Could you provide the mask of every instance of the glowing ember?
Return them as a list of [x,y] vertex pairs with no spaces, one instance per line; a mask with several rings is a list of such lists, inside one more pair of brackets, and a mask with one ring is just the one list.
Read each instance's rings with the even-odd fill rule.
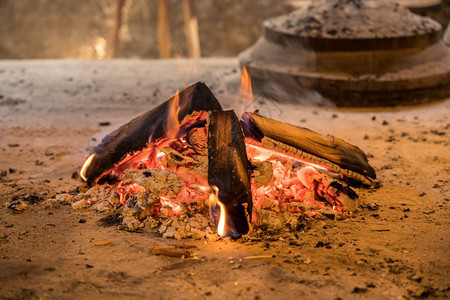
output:
[[246,138],[246,142],[247,152],[248,154],[252,153],[256,153],[250,149],[254,149],[258,154],[252,157],[253,160],[260,161],[264,161],[269,159],[274,154],[278,156],[297,161],[309,166],[313,167],[317,169],[329,172],[333,172],[327,168],[323,166],[302,160],[300,158],[293,156],[277,151],[273,149],[268,149],[263,147],[257,142],[250,138]]
[[170,207],[175,215],[180,215],[182,211],[182,209],[180,205],[176,203],[171,202],[171,201],[169,198],[160,196],[160,199],[162,207],[162,208],[166,207]]
[[139,193],[145,192],[145,188],[135,183],[127,185],[123,185],[123,184],[124,183],[120,182],[117,187],[117,190],[119,194],[120,198],[119,197],[121,204],[125,204],[129,196]]
[[332,209],[344,214],[347,210],[346,206],[350,201],[346,202],[347,198],[343,197],[339,197],[339,192],[334,195],[329,193],[329,188],[335,181],[331,175],[337,176],[331,173],[322,173],[326,168],[301,161],[297,159],[270,149],[266,149],[261,146],[256,146],[253,141],[253,144],[247,144],[247,151],[250,161],[257,166],[255,174],[252,179],[252,188],[253,200],[255,209],[259,209],[276,208],[282,211],[288,211],[292,213],[302,213],[302,203],[318,209],[325,208],[328,204]]

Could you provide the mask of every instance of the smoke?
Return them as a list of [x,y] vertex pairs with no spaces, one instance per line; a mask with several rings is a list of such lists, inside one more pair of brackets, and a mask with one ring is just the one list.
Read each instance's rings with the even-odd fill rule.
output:
[[293,77],[279,74],[273,74],[262,83],[257,83],[255,98],[260,101],[275,101],[308,106],[321,106],[336,107],[335,103],[329,99],[323,96],[318,92],[307,87],[307,83],[303,84]]

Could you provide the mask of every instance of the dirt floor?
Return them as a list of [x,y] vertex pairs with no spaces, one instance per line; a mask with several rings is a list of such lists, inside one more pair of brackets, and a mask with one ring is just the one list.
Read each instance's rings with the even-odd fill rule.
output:
[[[171,96],[177,90],[200,79],[211,87],[225,108],[234,108],[239,112],[249,108],[248,103],[236,96],[239,79],[238,62],[234,59],[207,59],[196,62],[179,60],[159,61],[126,60],[110,61],[0,61],[0,299],[7,299],[106,299],[120,298],[181,299],[357,299],[361,298],[374,299],[448,298],[450,294],[450,215],[449,211],[450,191],[450,99],[425,106],[377,110],[357,110],[280,105],[273,102],[258,103],[262,112],[278,119],[340,137],[360,147],[369,155],[371,164],[376,167],[381,187],[373,190],[356,189],[365,205],[354,217],[343,221],[319,220],[294,243],[283,240],[249,242],[225,240],[215,242],[179,241],[164,239],[153,234],[124,232],[112,227],[101,227],[96,222],[103,216],[89,211],[78,212],[66,205],[49,205],[47,199],[62,191],[72,191],[84,185],[73,173],[78,171],[89,151],[105,134]],[[193,260],[152,255],[152,248],[161,245],[179,245],[185,243],[195,246],[196,256]],[[7,205],[15,195],[29,202],[27,208],[21,214],[13,213]],[[266,259],[244,260],[249,255],[274,255]],[[93,246],[101,241],[111,241],[107,246]],[[110,126],[100,126],[99,122],[109,122]]]

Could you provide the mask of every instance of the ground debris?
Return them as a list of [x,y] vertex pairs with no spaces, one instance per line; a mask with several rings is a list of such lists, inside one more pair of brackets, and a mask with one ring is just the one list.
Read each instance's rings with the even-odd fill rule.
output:
[[430,286],[424,286],[426,287],[421,287],[416,290],[409,290],[409,295],[415,298],[427,298],[431,296],[435,296],[437,291],[438,290]]
[[28,206],[22,199],[18,198],[14,199],[14,197],[9,203],[7,207],[13,211],[15,213],[22,213]]
[[165,245],[163,246],[155,246],[152,251],[152,254],[156,255],[160,255],[172,257],[183,258],[189,258],[193,257],[194,253],[194,251],[193,247],[187,248],[183,245],[179,246],[171,246]]
[[354,290],[353,288],[352,293],[365,293],[369,290],[365,287],[354,287]]
[[109,241],[102,241],[94,243],[93,245],[97,247],[101,246],[110,245],[111,243],[111,241],[107,240]]
[[39,203],[43,201],[42,197],[36,194],[29,194],[25,195],[19,195],[13,196],[11,200],[8,204],[7,207],[13,211],[15,213],[21,213],[28,208],[28,205],[34,205]]

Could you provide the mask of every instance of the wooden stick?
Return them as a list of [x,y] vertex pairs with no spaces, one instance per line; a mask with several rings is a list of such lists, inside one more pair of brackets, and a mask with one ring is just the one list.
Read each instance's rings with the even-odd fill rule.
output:
[[267,259],[275,257],[272,255],[256,255],[254,256],[248,256],[244,257],[244,260],[250,260],[263,259]]
[[162,255],[171,257],[175,257],[182,258],[182,257],[187,258],[192,256],[192,250],[183,248],[177,248],[174,246],[156,246],[151,252],[155,255]]
[[98,242],[94,243],[94,246],[103,246],[111,244],[111,241],[100,241],[102,242]]
[[120,31],[122,23],[123,9],[124,6],[126,2],[126,0],[117,0],[116,3],[114,20],[114,24],[111,33],[111,39],[110,37],[111,42],[108,53],[108,58],[115,58],[117,55],[119,51],[120,37]]
[[159,0],[158,5],[158,21],[157,25],[159,48],[159,58],[171,58],[171,45],[169,17],[168,2],[167,0]]
[[194,3],[190,0],[183,0],[183,10],[184,16],[185,34],[186,36],[188,53],[190,58],[200,58],[201,54],[200,48],[200,44],[198,28],[198,23],[197,19],[193,5]]

